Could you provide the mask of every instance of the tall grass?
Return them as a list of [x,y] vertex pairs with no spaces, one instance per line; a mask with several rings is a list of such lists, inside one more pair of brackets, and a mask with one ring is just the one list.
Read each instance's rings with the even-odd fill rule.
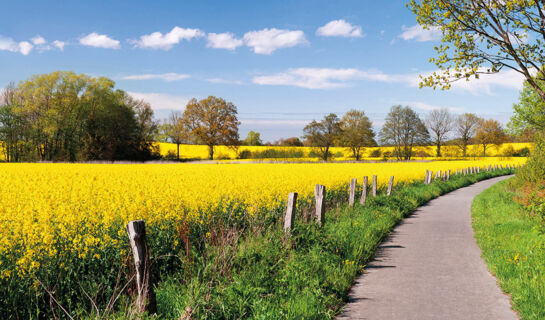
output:
[[502,182],[486,190],[475,199],[472,207],[473,225],[477,241],[482,251],[482,255],[488,265],[490,271],[496,276],[503,291],[511,295],[511,301],[514,309],[519,312],[522,319],[545,319],[545,225],[539,215],[530,215],[512,198],[516,195],[511,189],[508,182]]
[[372,258],[378,246],[397,223],[410,214],[419,206],[440,195],[483,179],[509,173],[509,170],[486,172],[471,176],[458,176],[447,182],[437,181],[430,185],[415,183],[397,187],[391,197],[381,196],[370,198],[364,206],[357,204],[352,208],[344,206],[334,207],[327,212],[325,225],[322,229],[313,223],[306,223],[301,219],[297,221],[290,237],[286,237],[278,227],[259,233],[244,233],[239,238],[227,235],[215,246],[209,245],[200,256],[195,256],[192,264],[182,272],[169,276],[159,284],[156,291],[159,313],[166,318],[223,319],[245,318],[250,319],[331,319],[341,310],[348,297],[348,292],[355,277],[362,272],[364,267]]

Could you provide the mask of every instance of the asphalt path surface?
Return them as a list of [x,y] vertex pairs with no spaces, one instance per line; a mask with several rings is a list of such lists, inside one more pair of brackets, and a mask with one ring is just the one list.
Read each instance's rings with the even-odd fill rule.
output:
[[456,190],[431,201],[418,209],[414,213],[399,224],[380,247],[373,261],[365,268],[366,272],[358,278],[350,293],[350,300],[337,319],[463,319],[493,320],[518,319],[516,313],[511,309],[509,296],[503,294],[495,279],[489,272],[474,238],[474,234],[471,224],[471,205],[474,197],[487,188],[508,177],[500,177],[479,182],[470,186]]

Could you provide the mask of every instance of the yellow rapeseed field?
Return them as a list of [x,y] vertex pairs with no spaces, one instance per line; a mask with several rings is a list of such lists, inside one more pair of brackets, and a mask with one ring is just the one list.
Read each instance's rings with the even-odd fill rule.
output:
[[[81,259],[100,259],[100,251],[107,247],[121,251],[126,246],[124,225],[130,220],[143,219],[150,225],[166,222],[190,221],[201,224],[203,217],[228,207],[240,214],[256,215],[265,212],[267,208],[281,208],[289,192],[299,192],[301,204],[311,204],[315,183],[323,184],[330,190],[345,190],[347,184],[351,178],[357,178],[360,184],[363,176],[377,175],[379,185],[384,185],[390,176],[394,174],[396,183],[423,179],[426,170],[452,170],[472,166],[486,166],[490,164],[522,164],[526,158],[484,158],[476,161],[447,161],[391,163],[226,164],[0,164],[0,262],[0,277],[10,277],[14,272],[23,277],[49,259],[66,255]],[[112,227],[116,230],[112,236]]]
[[[243,151],[260,152],[270,149],[294,151],[301,151],[308,162],[308,154],[316,149],[311,147],[291,147],[269,146],[240,146],[236,149],[225,146],[216,146],[214,159],[237,159],[239,154]],[[528,143],[506,143],[501,145],[491,145],[487,147],[487,156],[503,156],[507,153],[520,151],[524,148],[532,149],[534,144]],[[208,155],[208,147],[204,145],[188,145],[182,144],[180,147],[180,159],[207,159]],[[394,147],[376,147],[372,148],[365,148],[362,153],[362,157],[366,159],[380,159],[385,152],[390,154],[394,151]],[[434,158],[436,151],[435,146],[419,146],[414,148],[415,159]],[[330,152],[334,155],[334,160],[353,160],[353,155],[350,149],[343,147],[333,147]],[[461,149],[456,146],[442,146],[442,153],[444,158],[461,157]],[[160,153],[164,156],[168,155],[175,156],[177,147],[176,144],[166,143],[157,143],[160,149]],[[482,146],[478,145],[469,145],[467,152],[469,156],[482,156]],[[381,156],[377,157],[372,157],[372,152],[379,149]]]

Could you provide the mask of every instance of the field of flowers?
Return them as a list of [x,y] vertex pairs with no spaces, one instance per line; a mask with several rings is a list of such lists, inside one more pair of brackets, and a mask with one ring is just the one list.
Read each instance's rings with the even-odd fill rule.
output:
[[282,211],[288,192],[299,192],[299,205],[311,205],[315,183],[324,184],[330,192],[345,192],[350,178],[357,178],[360,183],[363,176],[377,175],[379,186],[386,184],[390,175],[394,175],[396,183],[423,179],[426,170],[452,170],[472,166],[486,166],[490,164],[520,164],[526,160],[522,158],[501,159],[497,158],[485,158],[477,161],[446,161],[399,163],[243,164],[12,164],[0,164],[0,200],[2,204],[0,211],[0,277],[24,277],[55,257],[68,256],[72,259],[100,259],[104,250],[122,251],[126,246],[124,225],[130,220],[143,219],[150,225],[177,224],[181,222],[205,223],[211,214],[227,211],[234,215],[252,216]]
[[[297,151],[302,153],[305,160],[317,159],[308,156],[315,148],[307,147],[249,146],[241,146],[236,149],[224,146],[217,146],[215,149],[215,159],[237,159],[242,151],[249,151],[253,153],[273,149],[293,152]],[[532,143],[506,143],[499,146],[492,145],[487,148],[487,156],[503,156],[507,153],[518,152],[524,148],[533,149]],[[204,145],[180,145],[180,159],[207,159],[208,155],[208,147]],[[362,153],[362,157],[366,159],[381,159],[384,153],[393,153],[394,147],[375,147],[373,148],[366,148]],[[413,148],[416,155],[415,159],[433,158],[436,153],[434,146],[422,146]],[[335,160],[353,160],[352,152],[348,149],[343,147],[333,147],[331,150]],[[441,148],[444,158],[461,157],[461,151],[458,146],[445,146]],[[176,144],[166,143],[159,143],[160,153],[164,156],[168,155],[172,156],[176,156]],[[470,145],[468,148],[468,155],[481,157],[482,153],[482,146],[478,145]],[[375,158],[372,154],[374,150],[379,150],[381,156]]]

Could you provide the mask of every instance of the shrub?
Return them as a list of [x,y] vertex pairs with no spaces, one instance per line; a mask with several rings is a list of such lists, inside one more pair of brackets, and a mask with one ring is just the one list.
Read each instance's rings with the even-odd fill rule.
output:
[[530,183],[534,183],[538,182],[545,181],[545,138],[542,133],[541,135],[536,135],[535,147],[532,153],[525,166],[520,169],[517,173],[517,182],[519,186],[529,182]]
[[521,149],[514,152],[513,155],[513,156],[518,157],[529,157],[531,153],[529,148],[527,147],[525,147]]
[[381,152],[379,148],[374,149],[370,154],[370,157],[374,157],[376,158],[381,156]]
[[503,156],[510,157],[512,157],[515,153],[515,151],[512,145],[508,145],[503,151]]
[[241,159],[251,159],[252,157],[252,152],[249,150],[243,150],[239,153],[238,158]]

